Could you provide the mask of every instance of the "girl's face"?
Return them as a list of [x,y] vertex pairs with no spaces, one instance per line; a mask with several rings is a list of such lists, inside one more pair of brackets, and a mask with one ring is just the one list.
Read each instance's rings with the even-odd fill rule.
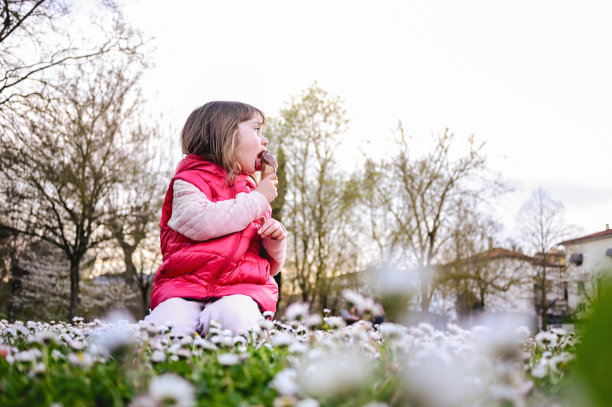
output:
[[248,174],[253,174],[258,168],[259,157],[269,142],[261,133],[261,129],[263,124],[259,115],[254,115],[251,119],[241,122],[238,127],[238,144],[236,157],[243,173]]

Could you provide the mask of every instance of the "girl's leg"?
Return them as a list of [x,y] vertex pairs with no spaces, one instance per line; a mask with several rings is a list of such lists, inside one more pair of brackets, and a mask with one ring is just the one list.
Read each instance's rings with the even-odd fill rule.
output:
[[220,323],[224,329],[228,329],[232,331],[234,335],[247,332],[250,327],[257,324],[263,317],[258,305],[253,299],[247,296],[238,294],[223,297],[212,303],[206,305],[200,316],[200,323],[199,330],[203,336],[207,334],[210,321],[214,320]]
[[144,321],[153,323],[157,325],[161,325],[171,321],[172,325],[171,334],[175,336],[184,335],[192,335],[195,333],[199,323],[199,317],[203,307],[203,302],[185,300],[181,298],[170,298],[160,304],[145,317]]

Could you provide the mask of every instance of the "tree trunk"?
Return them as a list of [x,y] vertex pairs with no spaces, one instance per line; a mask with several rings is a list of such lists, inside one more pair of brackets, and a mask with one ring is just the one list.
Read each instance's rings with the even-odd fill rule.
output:
[[78,316],[79,308],[79,266],[81,258],[79,255],[78,258],[70,258],[70,294],[69,317],[69,321],[76,316]]
[[480,310],[483,311],[485,310],[485,301],[486,291],[486,287],[482,287],[480,290]]
[[282,279],[282,274],[280,271],[273,277],[276,282],[278,286],[278,293],[277,308],[280,301],[281,297]]
[[547,329],[548,321],[547,313],[548,313],[547,293],[546,282],[546,267],[545,264],[542,268],[541,296],[541,301],[542,305],[541,310],[541,330],[544,331]]
[[146,283],[142,283],[139,288],[141,293],[142,307],[142,311],[144,316],[148,315],[149,311],[149,293],[148,293],[150,284]]
[[126,274],[125,278],[127,283],[132,287],[137,280],[137,271],[132,258],[133,254],[135,248],[131,246],[126,244],[121,245],[124,256],[124,261],[126,270]]
[[431,301],[429,294],[429,288],[427,285],[427,277],[425,271],[420,271],[420,281],[421,303],[421,310],[424,315],[428,315]]
[[21,286],[21,275],[17,271],[17,266],[18,260],[14,253],[11,253],[10,264],[11,274],[9,279],[10,293],[10,297],[8,306],[7,310],[7,314],[8,320],[14,320],[17,316],[17,312],[15,304],[12,297],[19,294],[19,290]]

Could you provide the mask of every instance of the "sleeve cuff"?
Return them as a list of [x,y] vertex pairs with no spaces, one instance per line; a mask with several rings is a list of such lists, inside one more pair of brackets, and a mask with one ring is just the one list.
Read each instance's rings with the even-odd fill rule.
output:
[[259,211],[260,215],[265,213],[269,211],[271,211],[271,207],[264,195],[256,191],[253,191],[249,194],[253,197],[256,204],[259,209]]

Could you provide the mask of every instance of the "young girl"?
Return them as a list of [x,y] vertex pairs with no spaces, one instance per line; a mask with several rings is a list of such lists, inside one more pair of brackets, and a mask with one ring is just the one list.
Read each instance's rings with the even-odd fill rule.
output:
[[162,209],[161,225],[161,249],[163,262],[155,275],[151,297],[151,312],[144,320],[160,325],[171,320],[173,335],[190,335],[197,331],[206,335],[210,321],[215,320],[235,334],[243,332],[262,318],[262,312],[268,311],[275,312],[278,295],[278,287],[272,276],[279,272],[284,263],[286,250],[285,229],[281,223],[271,218],[271,203],[276,197],[278,180],[275,174],[268,175],[256,186],[251,175],[259,169],[260,157],[269,142],[260,132],[266,118],[258,108],[238,102],[210,102],[194,110],[187,119],[181,134],[182,149],[186,157],[179,163],[174,177],[170,183]]

